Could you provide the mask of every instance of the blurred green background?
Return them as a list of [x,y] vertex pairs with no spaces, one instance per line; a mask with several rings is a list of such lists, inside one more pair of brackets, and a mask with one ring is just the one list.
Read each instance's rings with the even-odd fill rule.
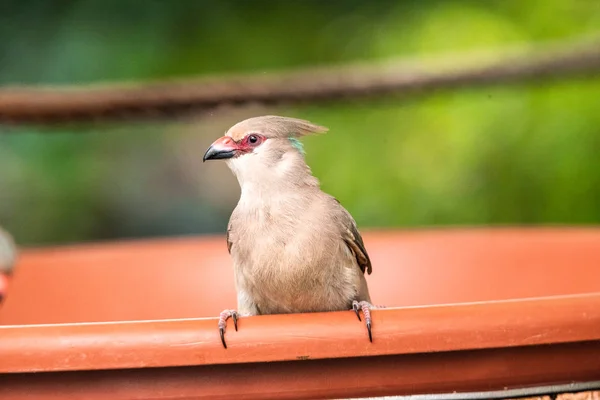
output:
[[[0,128],[0,224],[13,233],[20,245],[34,245],[153,236],[222,233],[240,192],[236,181],[224,163],[201,163],[206,147],[236,121],[250,116],[272,113],[309,119],[330,128],[328,135],[306,138],[307,160],[325,190],[338,198],[354,216],[360,228],[506,224],[596,224],[600,222],[600,78],[499,87],[452,90],[403,99],[393,98],[281,108],[256,106],[235,110],[224,110],[188,119],[146,123],[98,123],[60,128]],[[596,0],[412,1],[317,0],[273,1],[5,1],[0,2],[0,85],[29,84],[78,84],[127,81],[145,81],[234,72],[263,73],[297,67],[497,49],[516,44],[536,45],[540,42],[600,34],[600,2]]]

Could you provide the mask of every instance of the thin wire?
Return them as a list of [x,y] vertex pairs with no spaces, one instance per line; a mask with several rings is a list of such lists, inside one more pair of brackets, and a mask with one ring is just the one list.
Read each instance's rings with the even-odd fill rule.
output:
[[520,388],[491,391],[452,393],[428,394],[413,395],[360,398],[367,400],[467,400],[504,399],[565,393],[579,392],[600,389],[600,381],[593,381],[589,382],[575,382],[567,384]]

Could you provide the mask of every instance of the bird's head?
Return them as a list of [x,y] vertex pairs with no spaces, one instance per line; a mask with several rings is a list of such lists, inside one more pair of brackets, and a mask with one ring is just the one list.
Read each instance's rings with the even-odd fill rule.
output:
[[242,182],[243,177],[258,176],[279,167],[285,170],[294,170],[293,165],[303,161],[303,150],[298,138],[307,135],[327,132],[327,128],[317,125],[305,120],[279,116],[261,116],[244,120],[231,127],[224,136],[213,142],[204,155],[203,161],[223,159],[227,160],[229,166]]

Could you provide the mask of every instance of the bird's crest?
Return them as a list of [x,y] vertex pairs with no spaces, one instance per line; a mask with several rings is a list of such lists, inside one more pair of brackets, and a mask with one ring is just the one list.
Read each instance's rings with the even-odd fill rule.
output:
[[[314,124],[309,121],[295,118],[279,116],[267,115],[247,119],[238,123],[231,128],[228,133],[234,140],[238,140],[242,138],[247,134],[253,132],[261,133],[268,138],[288,138],[292,139],[313,134],[318,134],[327,132],[329,128]],[[300,150],[301,146],[300,141],[292,141],[293,145]]]

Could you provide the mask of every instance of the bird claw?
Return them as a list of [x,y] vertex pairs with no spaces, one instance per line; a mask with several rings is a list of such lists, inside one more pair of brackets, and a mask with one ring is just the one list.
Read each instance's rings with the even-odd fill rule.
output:
[[362,321],[360,316],[359,309],[359,303],[357,301],[353,301],[352,307],[359,321]]
[[227,347],[224,336],[225,330],[224,328],[219,328],[220,336],[222,343],[225,349],[227,349]]
[[368,302],[364,301],[359,301],[354,300],[352,304],[352,307],[357,316],[360,322],[361,320],[359,312],[361,309],[365,318],[365,322],[368,332],[369,340],[372,344],[372,328],[371,330],[372,323],[371,319],[370,310],[375,307]]
[[224,348],[227,349],[227,345],[225,339],[225,335],[224,337],[226,331],[227,321],[230,318],[232,318],[234,323],[234,327],[237,332],[238,328],[238,319],[239,315],[237,311],[233,310],[225,310],[220,313],[218,324],[220,336],[222,343]]
[[238,315],[236,311],[232,312],[231,316],[234,322],[234,325],[235,331],[238,331]]

